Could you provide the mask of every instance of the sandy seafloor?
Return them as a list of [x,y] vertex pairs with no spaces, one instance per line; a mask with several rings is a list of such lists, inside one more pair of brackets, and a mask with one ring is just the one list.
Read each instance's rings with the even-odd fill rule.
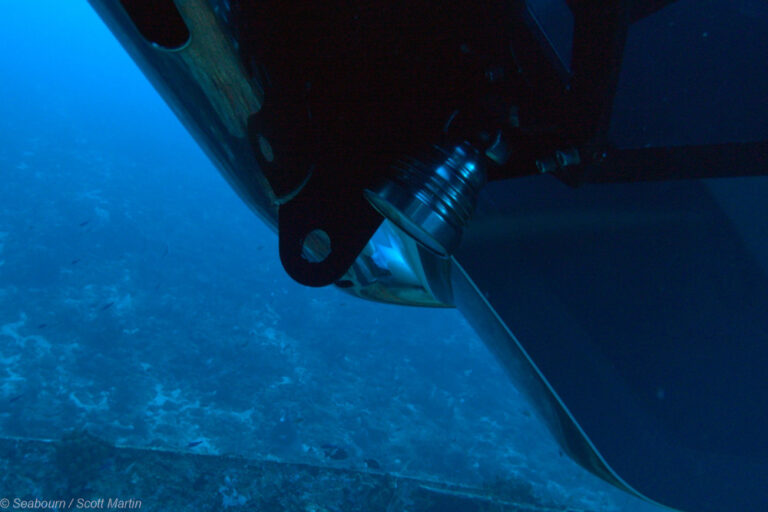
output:
[[[282,270],[277,254],[277,238],[236,197],[86,5],[42,19],[43,32],[67,41],[66,49],[34,38],[14,37],[20,52],[3,57],[0,115],[0,437],[59,439],[68,429],[81,429],[117,445],[327,464],[336,467],[362,468],[372,459],[385,471],[473,485],[500,479],[524,479],[546,500],[591,510],[656,510],[604,485],[563,457],[528,405],[457,311],[404,308],[363,302],[334,289],[308,289],[293,283]],[[4,18],[8,27],[20,23],[25,12],[20,8]],[[324,444],[339,448],[344,457],[330,458]]]

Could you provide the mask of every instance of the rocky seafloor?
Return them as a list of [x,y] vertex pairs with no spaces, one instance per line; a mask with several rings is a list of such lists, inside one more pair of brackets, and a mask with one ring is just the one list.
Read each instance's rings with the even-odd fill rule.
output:
[[[0,406],[0,438],[60,440],[68,431],[87,432],[111,446],[156,450],[179,454],[214,456],[226,461],[238,460],[308,465],[355,475],[367,472],[479,489],[502,484],[526,491],[526,498],[540,504],[582,510],[618,510],[640,505],[583,472],[561,454],[529,406],[456,311],[397,307],[363,302],[332,289],[319,290],[300,287],[287,278],[279,265],[275,236],[247,211],[208,168],[190,180],[170,164],[163,176],[144,162],[100,152],[83,139],[70,146],[31,136],[20,146],[0,150],[0,166],[15,171],[0,192]],[[3,452],[4,463],[16,468],[24,466],[25,448]],[[188,506],[200,500],[241,505],[201,491]],[[1,483],[8,493],[16,484],[15,471],[5,472]],[[50,476],[39,473],[39,490],[48,489]],[[295,481],[284,492],[295,492]]]
[[440,481],[401,476],[372,469],[354,470],[302,463],[291,463],[130,448],[117,448],[84,432],[73,431],[54,442],[0,439],[0,470],[4,476],[0,483],[0,493],[13,508],[56,509],[133,509],[173,511],[200,510],[248,510],[294,512],[344,512],[348,511],[391,512],[420,511],[429,512],[585,512],[585,509],[565,506],[534,495],[524,482],[498,480],[481,487],[464,486]]

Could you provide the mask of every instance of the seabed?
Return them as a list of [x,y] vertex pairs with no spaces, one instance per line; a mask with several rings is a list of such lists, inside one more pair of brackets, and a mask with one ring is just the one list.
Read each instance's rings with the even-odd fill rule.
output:
[[59,440],[0,438],[0,496],[13,500],[59,500],[72,505],[57,508],[86,508],[160,510],[167,512],[213,510],[244,510],[264,512],[338,512],[342,511],[421,512],[587,512],[587,510],[544,503],[530,492],[526,482],[501,481],[483,488],[466,487],[446,482],[406,477],[386,472],[354,470],[276,460],[254,460],[227,456],[184,453],[151,449],[115,446],[82,431],[74,431]]

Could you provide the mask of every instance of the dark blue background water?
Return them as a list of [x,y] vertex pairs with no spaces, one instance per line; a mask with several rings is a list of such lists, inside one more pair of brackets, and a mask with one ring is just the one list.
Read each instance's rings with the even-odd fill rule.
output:
[[[531,410],[456,311],[401,308],[362,302],[333,289],[305,289],[287,279],[278,261],[275,235],[242,204],[84,1],[32,0],[0,5],[0,301],[0,435],[56,439],[68,428],[84,428],[117,444],[280,459],[362,468],[364,459],[376,459],[385,470],[476,485],[497,478],[527,478],[537,493],[557,502],[601,510],[652,510],[606,487],[563,458]],[[341,446],[349,456],[343,460],[328,460],[321,445]]]

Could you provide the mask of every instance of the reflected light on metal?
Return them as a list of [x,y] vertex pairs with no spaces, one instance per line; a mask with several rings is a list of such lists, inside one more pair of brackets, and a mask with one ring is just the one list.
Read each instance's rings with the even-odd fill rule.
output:
[[377,189],[369,189],[365,191],[367,199],[379,212],[435,254],[446,257],[453,253],[460,243],[464,225],[473,213],[479,191],[485,183],[485,173],[479,152],[466,142],[448,151],[439,148],[427,161],[411,159],[396,164],[397,173],[393,178]]

